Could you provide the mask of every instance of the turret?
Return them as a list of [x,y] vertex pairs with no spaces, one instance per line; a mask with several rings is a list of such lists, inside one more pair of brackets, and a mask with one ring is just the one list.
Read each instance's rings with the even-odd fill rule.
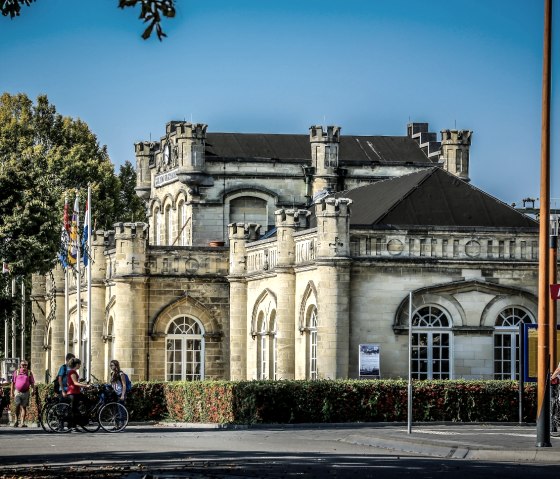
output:
[[[181,170],[189,172],[203,172],[205,168],[205,147],[207,124],[183,122],[176,122],[173,124],[175,136],[174,142],[178,159],[178,165]],[[170,123],[166,127],[170,130]]]
[[[251,230],[248,229],[244,223],[232,223],[228,225],[228,234],[230,250],[230,260],[229,275],[243,275],[246,271],[246,245],[249,240]],[[255,228],[252,229],[253,234],[256,234]]]
[[137,162],[136,171],[137,178],[135,191],[140,198],[146,201],[150,198],[151,180],[150,168],[155,166],[155,154],[156,144],[152,142],[140,142],[135,144],[135,153]]
[[349,231],[350,227],[350,207],[352,200],[345,198],[326,197],[316,203],[317,231],[318,236],[317,257],[331,258],[336,257],[348,257],[350,253],[350,235]]
[[444,169],[453,174],[466,181],[470,181],[469,176],[469,154],[471,142],[472,131],[468,130],[441,130],[441,155],[440,160],[443,164]]
[[92,273],[92,280],[101,282],[105,280],[106,276],[106,260],[104,255],[105,247],[105,232],[102,230],[97,230],[92,232],[92,250],[89,254],[92,261],[92,265],[91,269]]
[[313,196],[323,190],[336,191],[338,179],[338,168],[340,133],[340,127],[336,126],[328,126],[325,132],[322,126],[310,126],[310,138],[312,165],[315,170],[314,175],[312,192]]
[[286,209],[280,209],[275,211],[275,222],[277,229],[278,266],[289,266],[294,264],[295,258],[295,251],[294,232],[301,228],[306,226],[306,217],[311,214],[308,210]]
[[114,225],[115,229],[115,266],[114,276],[132,276],[144,275],[146,272],[146,254],[148,238],[148,225],[144,223],[117,223]]

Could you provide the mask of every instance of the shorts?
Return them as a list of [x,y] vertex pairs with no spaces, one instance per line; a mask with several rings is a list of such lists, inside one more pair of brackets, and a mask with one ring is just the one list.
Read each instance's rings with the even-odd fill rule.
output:
[[29,391],[22,392],[16,390],[16,391],[14,395],[14,403],[16,406],[27,407],[29,404],[29,395],[30,397]]

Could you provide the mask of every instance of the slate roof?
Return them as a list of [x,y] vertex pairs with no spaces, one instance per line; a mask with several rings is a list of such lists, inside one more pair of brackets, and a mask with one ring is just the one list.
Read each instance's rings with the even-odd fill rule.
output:
[[432,167],[419,172],[393,178],[343,192],[336,193],[335,197],[345,197],[353,200],[350,219],[352,228],[384,226],[419,226],[458,227],[523,228],[538,229],[538,223],[531,218],[517,211],[508,205],[438,167]]
[[[291,160],[311,160],[311,147],[308,135],[282,134],[254,134],[232,133],[207,133],[206,146],[206,158],[227,158]],[[361,163],[435,163],[428,159],[414,140],[406,136],[340,136],[339,159],[340,164]]]

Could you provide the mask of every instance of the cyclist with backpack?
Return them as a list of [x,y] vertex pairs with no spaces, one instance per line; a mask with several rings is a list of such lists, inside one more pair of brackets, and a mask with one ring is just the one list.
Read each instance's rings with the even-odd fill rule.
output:
[[120,365],[118,360],[111,360],[110,364],[111,372],[110,383],[118,397],[118,401],[124,405],[126,400],[126,396],[129,391],[130,393],[131,385],[130,380],[125,372],[121,370]]
[[68,353],[66,356],[66,362],[60,367],[58,371],[57,376],[54,387],[55,392],[62,396],[64,391],[65,393],[68,387],[67,382],[68,373],[70,370],[70,360],[75,358],[75,355],[72,353]]

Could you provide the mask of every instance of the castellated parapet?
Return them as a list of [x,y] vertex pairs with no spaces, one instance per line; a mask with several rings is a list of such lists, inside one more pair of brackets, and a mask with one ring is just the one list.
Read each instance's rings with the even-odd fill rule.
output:
[[149,200],[151,188],[151,179],[150,168],[155,165],[155,151],[159,145],[153,142],[140,142],[135,144],[135,153],[137,162],[136,173],[137,177],[135,190],[138,196],[144,200]]
[[338,176],[337,172],[338,168],[340,134],[341,128],[337,126],[327,126],[325,131],[322,126],[314,125],[310,127],[310,138],[312,165],[315,170],[312,191],[313,196],[323,190],[336,191],[336,187],[338,182]]
[[441,131],[441,156],[440,160],[443,164],[444,169],[464,180],[469,182],[469,173],[470,149],[472,134],[472,130],[451,130],[447,129]]
[[346,198],[341,198],[327,197],[316,203],[315,208],[317,219],[317,231],[318,237],[317,254],[317,258],[349,257],[350,252],[350,236],[349,232],[350,226],[350,206],[353,200]]
[[168,136],[174,134],[174,146],[178,160],[178,164],[180,171],[189,172],[203,172],[205,169],[205,145],[207,124],[184,122],[174,122],[167,125]]
[[115,231],[115,276],[146,275],[146,257],[148,238],[148,225],[144,223],[139,222],[137,223],[117,223],[114,225]]
[[280,267],[293,265],[295,262],[295,251],[294,232],[298,230],[306,227],[307,223],[306,219],[310,214],[309,210],[291,209],[280,209],[275,211],[275,222],[277,229],[277,236],[278,258],[277,265]]
[[232,223],[228,225],[228,235],[230,246],[230,275],[236,276],[245,274],[246,270],[246,243],[258,239],[261,226],[253,223],[246,224],[244,223]]

